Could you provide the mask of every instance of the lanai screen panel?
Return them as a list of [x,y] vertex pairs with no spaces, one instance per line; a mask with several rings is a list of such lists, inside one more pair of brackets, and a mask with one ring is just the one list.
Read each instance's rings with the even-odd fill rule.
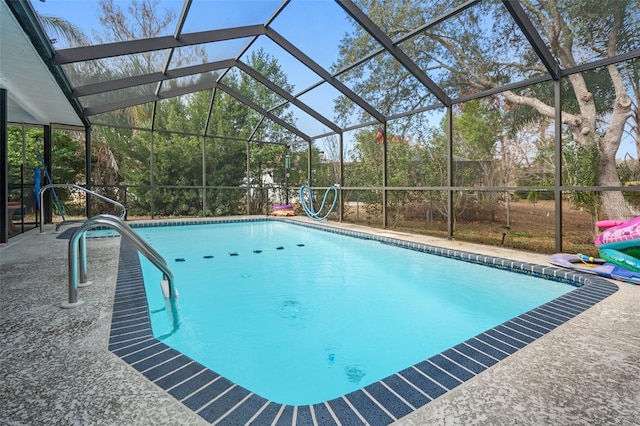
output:
[[360,94],[362,98],[383,114],[388,115],[397,114],[439,102],[426,87],[398,61],[390,54],[384,51],[365,62],[341,74],[338,79],[355,92]]
[[[220,90],[215,90],[212,96],[213,100],[213,104],[206,135],[209,136],[220,136],[236,138],[248,138],[253,128],[259,124],[259,117],[248,107]],[[221,119],[223,110],[226,115],[226,119]]]
[[326,70],[335,72],[334,65],[337,63],[344,35],[352,27],[352,21],[335,1],[322,1],[292,0],[269,26],[293,43],[308,56]]
[[592,2],[588,1],[559,2],[556,13],[551,8],[555,2],[535,0],[521,1],[528,16],[559,64],[566,69],[616,55],[631,52],[640,48],[640,38],[637,33],[640,26],[640,0],[623,0]]
[[[485,1],[467,8],[443,21],[427,27],[425,30],[398,44],[450,97],[454,98],[524,80],[546,73],[546,69],[525,37],[500,1]],[[425,5],[417,7],[415,13],[424,16],[425,23],[431,18],[429,8]]]
[[175,49],[174,55],[171,60],[169,69],[180,68],[188,66],[193,66],[210,62],[234,59],[241,51],[254,37],[243,37],[241,38],[205,43],[192,46],[179,47]]
[[[261,54],[265,55],[276,60],[283,73],[283,77],[291,87],[291,91],[301,90],[311,85],[319,80],[319,76],[292,55],[269,38],[265,36],[261,36],[241,58],[244,62],[250,65],[253,63],[252,58],[259,58]],[[265,69],[255,69],[266,77],[269,77]]]
[[278,0],[193,0],[187,17],[184,24],[183,33],[187,33],[220,29],[253,25],[264,24],[274,12],[282,2]]
[[312,106],[320,113],[342,127],[350,127],[365,122],[369,122],[375,120],[369,113],[363,110],[353,101],[342,94],[334,87],[327,83],[323,83],[300,95],[299,99]]
[[108,108],[110,104],[117,103],[122,101],[133,100],[153,95],[157,84],[155,83],[148,83],[150,84],[139,85],[131,87],[103,92],[86,96],[78,97],[84,107],[88,109],[93,107]]

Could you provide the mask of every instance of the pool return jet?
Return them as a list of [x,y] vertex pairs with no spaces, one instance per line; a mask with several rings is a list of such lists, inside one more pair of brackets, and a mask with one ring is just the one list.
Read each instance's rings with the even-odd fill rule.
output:
[[[301,204],[306,214],[311,218],[318,221],[326,221],[336,205],[338,198],[338,185],[336,184],[328,187],[324,195],[321,205],[317,211],[314,210],[314,205],[313,200],[314,200],[312,188],[308,185],[302,185],[299,194]],[[332,204],[324,216],[320,216],[320,213],[324,210],[328,195],[332,190],[334,195]],[[308,202],[304,199],[308,197]]]

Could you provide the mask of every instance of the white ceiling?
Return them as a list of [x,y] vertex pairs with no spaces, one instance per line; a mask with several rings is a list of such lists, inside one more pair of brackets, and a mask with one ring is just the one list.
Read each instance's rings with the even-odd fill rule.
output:
[[0,87],[8,90],[8,122],[44,125],[59,125],[84,126],[81,120],[44,62],[4,1],[0,5],[0,27],[2,35],[0,39]]

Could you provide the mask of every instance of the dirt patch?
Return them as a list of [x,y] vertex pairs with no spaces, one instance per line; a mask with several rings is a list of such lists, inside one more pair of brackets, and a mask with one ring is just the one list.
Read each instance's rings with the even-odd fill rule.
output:
[[[493,212],[479,205],[456,218],[454,226],[454,238],[461,240],[551,254],[556,252],[555,231],[555,200],[540,200],[534,203],[524,200],[510,202],[508,206],[501,202]],[[569,202],[563,202],[562,217],[562,251],[572,253],[581,253],[597,256],[597,250],[593,244],[596,234],[593,230],[592,219],[588,212],[574,208]],[[447,237],[447,220],[440,213],[423,206],[408,205],[397,215],[393,212],[388,212],[388,228],[444,237]],[[345,221],[378,227],[382,226],[381,213],[380,209],[366,209],[362,204],[358,206],[350,205],[345,209]]]

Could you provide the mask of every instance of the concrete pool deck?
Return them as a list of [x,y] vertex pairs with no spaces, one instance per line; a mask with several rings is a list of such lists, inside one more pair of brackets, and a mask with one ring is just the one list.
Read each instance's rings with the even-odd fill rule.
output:
[[[8,245],[0,249],[0,358],[3,374],[0,390],[0,424],[120,424],[124,425],[207,424],[204,420],[139,373],[107,349],[118,264],[120,238],[88,239],[89,276],[96,284],[80,290],[80,298],[86,302],[78,308],[63,310],[59,306],[67,297],[67,240],[33,230],[11,239]],[[619,291],[578,316],[470,380],[396,422],[403,425],[444,424],[606,424],[627,425],[640,424],[640,286],[618,283]],[[547,256],[390,231],[332,223],[330,225],[439,246],[546,265]]]

